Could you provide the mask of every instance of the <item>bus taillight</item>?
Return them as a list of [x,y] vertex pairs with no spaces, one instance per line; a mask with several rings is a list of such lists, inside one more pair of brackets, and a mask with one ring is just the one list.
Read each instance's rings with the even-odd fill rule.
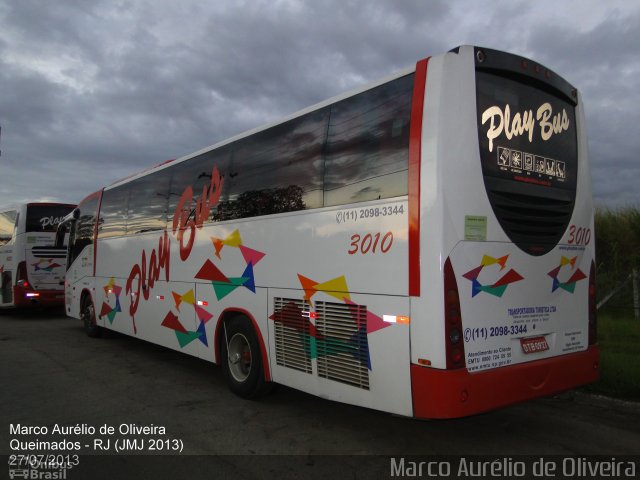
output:
[[589,311],[589,324],[588,337],[589,345],[595,344],[597,341],[597,320],[596,277],[596,272],[595,263],[593,260],[591,263],[589,278],[589,289],[588,293]]
[[29,286],[27,274],[26,262],[24,260],[18,264],[16,275],[16,285],[22,287],[28,288]]
[[464,343],[462,337],[462,325],[459,296],[457,284],[450,260],[447,259],[444,266],[444,291],[446,354],[446,365],[447,369],[453,369],[465,367]]

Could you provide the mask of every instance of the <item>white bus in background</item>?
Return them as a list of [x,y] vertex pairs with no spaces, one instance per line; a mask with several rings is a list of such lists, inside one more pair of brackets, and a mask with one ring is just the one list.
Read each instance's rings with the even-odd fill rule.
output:
[[91,337],[108,328],[220,364],[231,389],[242,397],[258,396],[274,381],[329,399],[419,418],[461,417],[593,382],[599,374],[596,338],[593,215],[582,100],[576,89],[551,70],[531,60],[494,50],[466,46],[417,62],[416,66],[373,84],[306,109],[272,125],[262,127],[116,183],[87,197],[65,223],[71,230],[66,296],[67,315],[81,319]]
[[19,205],[0,209],[0,308],[9,307],[51,307],[64,305],[64,280],[66,260],[66,247],[54,247],[55,235],[58,223],[76,207],[74,205],[55,203],[24,203]]

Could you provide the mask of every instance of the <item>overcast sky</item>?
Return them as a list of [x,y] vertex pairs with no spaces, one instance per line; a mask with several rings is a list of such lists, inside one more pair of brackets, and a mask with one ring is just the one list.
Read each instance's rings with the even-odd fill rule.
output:
[[17,201],[56,200],[74,203],[106,184],[169,158],[176,158],[415,64],[418,59],[439,54],[461,44],[474,44],[528,56],[557,72],[582,91],[586,111],[596,205],[617,206],[640,205],[640,53],[640,1],[578,0],[433,1],[429,0],[202,1],[190,0],[0,0],[0,206]]

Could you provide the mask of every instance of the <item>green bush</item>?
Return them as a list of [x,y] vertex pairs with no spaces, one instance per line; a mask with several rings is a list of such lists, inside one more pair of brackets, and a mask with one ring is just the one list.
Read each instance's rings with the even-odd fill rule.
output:
[[640,322],[631,317],[618,314],[605,313],[599,314],[598,323],[598,342],[600,350],[600,380],[594,384],[586,387],[587,391],[630,400],[640,400],[640,333]]
[[[627,280],[633,268],[640,269],[640,210],[636,207],[625,207],[614,210],[606,208],[597,208],[595,215],[595,228],[597,271],[597,283],[598,299],[600,300],[620,284]],[[633,295],[631,282],[627,281],[625,287],[609,300],[605,307],[605,311],[615,311],[624,310],[632,313],[633,305]]]
[[596,209],[595,220],[595,228],[597,271],[597,289],[599,301],[623,282],[625,286],[612,297],[598,312],[598,341],[601,353],[600,366],[600,380],[595,384],[587,387],[587,390],[610,396],[640,401],[640,321],[634,318],[632,282],[628,280],[633,268],[640,269],[640,210],[636,207],[626,207],[614,210],[603,208]]

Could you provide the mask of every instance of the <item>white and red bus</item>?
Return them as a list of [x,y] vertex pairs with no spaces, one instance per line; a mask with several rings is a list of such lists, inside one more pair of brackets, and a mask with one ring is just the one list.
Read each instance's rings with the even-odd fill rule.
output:
[[330,399],[407,416],[437,418],[464,416],[582,385],[597,379],[593,213],[582,100],[576,89],[555,73],[534,61],[494,50],[465,46],[420,61],[411,68],[361,89],[315,105],[274,124],[259,128],[114,184],[85,198],[65,225],[71,225],[66,295],[67,315],[83,320],[88,334],[97,335],[104,327],[221,364],[232,391],[246,398],[262,394],[272,381]]
[[55,203],[25,203],[0,209],[0,308],[9,307],[34,307],[38,306],[49,307],[64,305],[64,282],[67,247],[54,247],[56,231],[59,222],[74,209],[75,205]]

